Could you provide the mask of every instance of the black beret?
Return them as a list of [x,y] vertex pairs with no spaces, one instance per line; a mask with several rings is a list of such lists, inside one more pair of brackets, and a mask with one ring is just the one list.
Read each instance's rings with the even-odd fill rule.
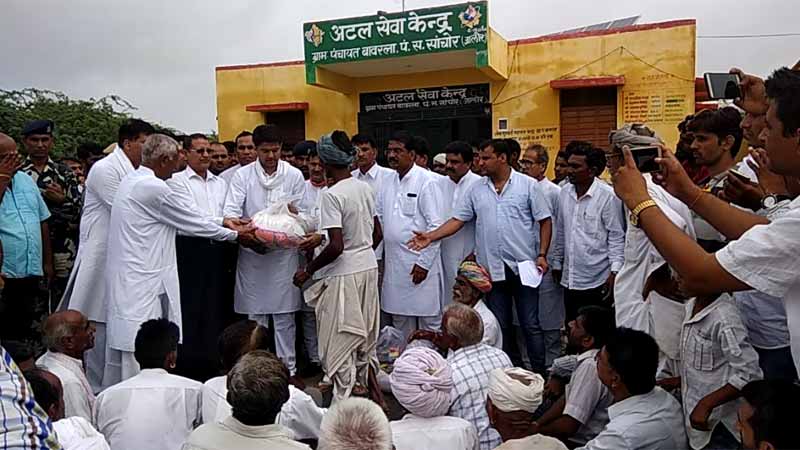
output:
[[305,140],[307,141],[302,141],[296,144],[293,149],[293,156],[308,156],[312,152],[316,152],[316,142],[311,140]]
[[34,120],[26,123],[22,130],[22,135],[27,136],[35,134],[41,134],[52,135],[54,130],[54,122],[51,120]]

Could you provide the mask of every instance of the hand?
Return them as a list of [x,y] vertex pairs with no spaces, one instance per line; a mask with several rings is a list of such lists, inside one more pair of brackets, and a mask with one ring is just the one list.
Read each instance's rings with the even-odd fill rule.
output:
[[322,241],[322,235],[317,233],[313,233],[307,235],[303,238],[299,244],[299,249],[303,251],[308,251],[312,250],[321,245]]
[[[655,160],[661,165],[661,171],[653,174],[653,178],[654,182],[662,186],[671,194],[683,202],[687,204],[695,200],[700,192],[699,188],[691,179],[681,164],[670,150],[662,146],[662,157]],[[629,152],[626,156],[626,166],[628,163],[628,159]],[[631,208],[636,207],[634,204]],[[631,157],[631,164],[633,162]]]
[[299,269],[295,274],[293,278],[293,282],[296,287],[302,287],[312,276],[304,270],[306,269]]
[[244,230],[238,231],[238,241],[240,245],[246,248],[249,248],[259,253],[264,254],[266,250],[261,241],[257,238],[253,229],[248,230]]
[[15,153],[8,153],[1,157],[0,158],[0,175],[5,175],[9,177],[13,177],[16,172],[22,165],[22,160],[19,154]]
[[614,293],[614,286],[616,277],[616,273],[611,272],[604,285],[605,294],[603,298],[604,301],[613,301]]
[[761,201],[764,195],[764,191],[758,184],[742,180],[737,176],[728,174],[723,190],[719,192],[717,196],[724,201],[738,205],[742,207],[757,211],[761,208]]
[[429,271],[415,264],[411,271],[412,281],[415,285],[419,285],[421,283],[426,279]]
[[757,115],[765,114],[768,108],[768,103],[766,94],[764,81],[760,78],[755,76],[746,74],[739,68],[733,68],[729,70],[731,74],[738,74],[740,79],[740,89],[742,93],[742,98],[735,100],[734,103],[739,107],[747,112]]
[[476,256],[474,253],[470,253],[465,259],[464,257],[464,261],[476,262]]
[[625,204],[629,209],[633,210],[636,206],[642,202],[650,199],[644,178],[636,166],[632,156],[628,147],[624,145],[623,150],[625,161],[624,165],[619,168],[613,179],[613,186],[616,194]]
[[554,280],[557,285],[561,285],[562,274],[562,270],[553,269],[552,271],[552,275]]
[[60,205],[66,202],[66,196],[63,189],[58,184],[54,183],[49,183],[43,193],[44,198],[52,202]]
[[55,278],[55,270],[53,265],[51,264],[44,264],[43,268],[44,276],[44,280],[46,284],[47,287],[51,286]]
[[565,390],[565,384],[560,378],[550,376],[544,387],[543,393],[543,397],[548,398],[554,400],[560,398],[564,394]]
[[293,214],[298,214],[299,212],[297,208],[291,203],[289,204],[288,205],[288,210]]
[[760,185],[764,194],[776,194],[785,195],[789,193],[786,178],[773,172],[769,169],[770,165],[769,157],[764,149],[758,148],[751,150],[750,154],[754,161],[747,161],[748,166],[755,172]]
[[254,229],[254,227],[251,223],[251,220],[246,218],[225,218],[223,221],[223,226],[238,232],[243,232],[248,231]]
[[681,377],[670,377],[655,381],[656,385],[667,391],[672,391],[676,389],[680,388],[681,382]]
[[432,241],[428,235],[428,233],[416,231],[413,232],[415,236],[407,242],[407,246],[412,250],[416,251],[420,251],[428,247],[432,242]]
[[437,333],[433,331],[427,330],[416,330],[409,336],[408,341],[409,343],[415,340],[425,340],[429,341],[433,343],[436,339]]
[[545,256],[538,256],[536,260],[536,265],[541,271],[542,275],[546,274],[547,273],[549,269],[549,265]]
[[710,425],[708,421],[712,408],[707,408],[702,400],[696,405],[690,416],[690,421],[692,428],[702,431],[710,431]]

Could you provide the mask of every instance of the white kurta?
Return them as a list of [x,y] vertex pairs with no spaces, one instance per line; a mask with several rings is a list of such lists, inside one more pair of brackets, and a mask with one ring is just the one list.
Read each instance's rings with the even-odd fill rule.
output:
[[85,194],[80,223],[80,243],[73,268],[62,300],[64,307],[80,311],[92,321],[106,323],[107,313],[105,275],[109,224],[112,206],[121,180],[135,169],[121,148],[117,147],[113,152],[93,165],[86,180]]
[[185,203],[195,208],[204,215],[213,219],[215,223],[222,224],[223,218],[223,210],[228,184],[220,177],[208,172],[205,179],[195,172],[191,167],[187,166],[186,170],[176,173],[167,181],[167,185],[171,188],[176,196]]
[[81,417],[68,417],[57,421],[52,424],[59,442],[63,446],[63,450],[109,450],[110,448],[104,437],[95,429],[90,422],[91,418],[87,420]]
[[400,420],[390,422],[395,450],[479,450],[479,443],[476,429],[472,423],[461,418],[444,416],[429,418],[423,418],[408,414]]
[[[299,251],[291,249],[281,249],[269,250],[264,256],[242,246],[239,251],[234,302],[235,312],[245,314],[280,314],[300,311],[301,303],[301,291],[293,285],[293,277],[298,267],[299,259]],[[258,160],[237,170],[230,183],[224,209],[224,216],[228,218],[252,217],[258,212],[270,206],[275,202],[289,198],[301,199],[305,189],[305,182],[301,172],[284,161],[279,161],[278,168],[273,176],[267,178],[276,186],[269,190],[262,183],[258,170],[265,176],[262,166]],[[299,208],[303,207],[297,202]]]
[[[109,230],[109,240],[107,264],[107,299],[109,307],[108,346],[118,351],[133,352],[135,337],[141,324],[150,319],[166,317],[181,327],[180,294],[176,259],[175,238],[178,228],[190,235],[218,240],[236,240],[237,232],[222,227],[175,198],[166,183],[157,177],[151,169],[142,166],[122,180],[113,206]],[[161,300],[164,295],[169,300],[166,312],[162,309]]]
[[[408,248],[407,243],[413,236],[413,231],[432,231],[443,223],[435,179],[426,170],[414,165],[401,180],[397,173],[383,185],[377,201],[378,216],[383,228],[385,267],[382,290],[382,310],[390,314],[409,316],[438,316],[441,312],[440,294],[442,289],[440,247],[440,242],[435,242],[421,252],[416,252]],[[429,271],[427,277],[422,283],[415,285],[412,280],[411,272],[415,264]]]
[[62,353],[48,351],[36,361],[36,366],[48,370],[58,377],[62,385],[62,391],[65,409],[65,417],[81,417],[89,421],[92,421],[92,411],[95,400],[95,396],[83,370],[83,362]]
[[113,450],[176,450],[180,448],[193,429],[202,424],[202,384],[196,381],[170,374],[162,369],[143,369],[140,374],[107,389],[98,396],[94,416],[94,421],[98,429],[107,439]]
[[[392,169],[381,166],[375,163],[366,173],[362,173],[358,168],[352,171],[351,174],[357,180],[362,181],[370,185],[373,190],[377,205],[377,198],[383,190],[383,186],[396,176],[396,172]],[[384,250],[384,244],[382,240],[375,249],[376,256],[379,260],[383,258]]]
[[[461,230],[449,237],[441,240],[441,255],[444,290],[442,296],[442,307],[452,303],[452,291],[459,266],[464,259],[475,251],[475,220],[464,224]],[[443,177],[438,180],[442,198],[441,203],[442,217],[445,221],[453,216],[453,212],[465,194],[474,183],[482,178],[469,170],[456,184],[448,177]]]

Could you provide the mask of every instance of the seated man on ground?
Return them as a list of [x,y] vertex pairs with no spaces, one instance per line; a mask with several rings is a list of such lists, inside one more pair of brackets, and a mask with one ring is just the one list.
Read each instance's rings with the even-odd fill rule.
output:
[[[318,407],[312,397],[290,384],[289,389],[289,399],[283,405],[275,422],[287,428],[293,433],[293,438],[299,440],[318,440],[320,425],[325,409]],[[218,348],[224,373],[228,374],[243,355],[255,350],[268,350],[268,330],[251,320],[243,320],[227,327],[220,336]],[[224,375],[208,380],[203,386],[202,403],[203,423],[221,423],[231,415],[231,406],[226,399],[228,394],[228,376]]]
[[451,369],[447,361],[433,349],[422,347],[406,349],[395,362],[390,378],[391,390],[398,403],[410,413],[406,415],[401,420],[390,422],[396,450],[478,450],[479,444],[476,430],[472,423],[460,418],[446,416],[450,405],[453,382]]
[[737,427],[740,431],[742,448],[749,450],[787,450],[800,448],[800,437],[796,429],[796,412],[797,406],[800,402],[800,387],[795,383],[785,380],[759,380],[747,384],[740,392],[745,401],[740,407],[738,413]]
[[528,435],[528,426],[533,420],[533,412],[541,405],[544,383],[543,378],[539,375],[521,368],[496,369],[491,372],[488,389],[488,396],[486,407],[491,425],[508,445],[500,448],[566,449],[565,445],[557,439],[537,434],[532,436]]
[[682,425],[683,416],[680,404],[674,397],[656,385],[656,375],[659,363],[659,349],[654,339],[644,332],[627,328],[617,328],[598,355],[596,366],[599,379],[610,391],[615,402],[608,407],[609,422],[603,430],[580,450],[628,449],[633,450],[670,450],[687,448],[687,437]]
[[142,324],[136,336],[134,356],[141,368],[140,373],[101,392],[97,397],[94,413],[94,422],[114,450],[174,450],[180,448],[187,437],[202,421],[201,412],[202,383],[168,373],[176,367],[179,333],[178,326],[165,318],[148,320]]
[[598,378],[595,360],[596,356],[614,330],[614,315],[608,308],[591,305],[579,309],[577,318],[569,323],[568,349],[578,354],[577,365],[562,397],[545,413],[531,425],[530,434],[538,433],[559,438],[569,445],[584,445],[600,433],[608,422],[607,408],[612,402],[611,394]]
[[322,423],[318,450],[393,450],[392,433],[388,420],[382,409],[375,403],[367,399],[351,397],[335,404],[326,414]]
[[459,266],[453,290],[453,301],[471,307],[480,315],[484,329],[484,335],[482,343],[503,349],[502,331],[495,316],[482,300],[492,288],[491,276],[481,265],[471,261],[465,261]]
[[24,375],[31,387],[35,401],[45,410],[51,421],[59,443],[63,446],[64,450],[109,450],[110,448],[104,437],[95,429],[90,422],[82,417],[77,416],[65,418],[65,408],[62,384],[58,377],[52,373],[38,368],[25,371]]
[[261,349],[244,354],[231,370],[227,378],[228,393],[227,398],[232,407],[232,415],[224,419],[222,423],[208,423],[193,431],[183,446],[183,450],[226,450],[231,449],[244,450],[267,449],[276,450],[309,449],[306,445],[292,440],[291,431],[276,423],[276,418],[282,407],[289,400],[289,372],[285,365],[274,355]]
[[36,361],[36,365],[51,372],[59,378],[63,389],[66,417],[79,416],[91,422],[95,398],[93,391],[86,376],[83,362],[84,352],[94,347],[94,325],[80,312],[73,310],[67,310],[51,314],[44,323],[43,332],[44,342],[48,351]]
[[[472,423],[477,430],[480,442],[480,450],[491,450],[501,443],[500,435],[490,425],[485,403],[488,391],[489,374],[492,370],[510,368],[512,364],[508,356],[500,349],[482,343],[483,333],[483,325],[479,314],[473,309],[459,303],[453,303],[445,309],[442,322],[442,332],[432,336],[433,343],[443,351],[452,350],[452,354],[447,358],[453,373],[454,388],[452,392],[449,415],[462,418]],[[417,331],[411,338],[430,339],[429,332]]]

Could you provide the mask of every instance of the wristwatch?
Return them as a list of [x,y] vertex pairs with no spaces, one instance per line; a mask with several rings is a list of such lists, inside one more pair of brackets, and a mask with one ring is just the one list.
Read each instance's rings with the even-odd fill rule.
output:
[[652,200],[647,200],[640,203],[631,211],[629,219],[632,226],[638,227],[639,221],[639,216],[642,211],[651,207],[657,207],[656,202]]
[[768,209],[772,208],[782,201],[791,200],[791,197],[785,195],[773,194],[769,194],[764,196],[761,201],[761,205],[763,209]]

